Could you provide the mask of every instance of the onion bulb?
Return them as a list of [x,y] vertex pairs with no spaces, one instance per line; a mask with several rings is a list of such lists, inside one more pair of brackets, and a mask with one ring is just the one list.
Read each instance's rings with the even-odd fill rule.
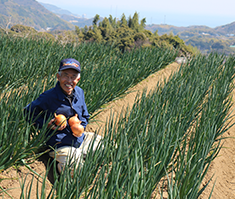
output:
[[68,121],[69,124],[74,136],[78,137],[82,136],[83,131],[84,133],[84,128],[81,124],[81,122],[78,118],[76,113],[75,116],[71,117]]
[[54,123],[58,126],[66,126],[67,124],[66,117],[62,114],[56,115],[56,113],[54,113],[55,119]]

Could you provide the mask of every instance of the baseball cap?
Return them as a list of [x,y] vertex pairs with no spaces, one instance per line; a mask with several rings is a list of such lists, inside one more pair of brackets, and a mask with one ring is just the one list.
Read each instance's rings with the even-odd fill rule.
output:
[[62,60],[61,59],[59,70],[60,71],[67,69],[73,69],[79,72],[79,74],[81,70],[80,69],[80,63],[75,59],[71,58],[67,58]]

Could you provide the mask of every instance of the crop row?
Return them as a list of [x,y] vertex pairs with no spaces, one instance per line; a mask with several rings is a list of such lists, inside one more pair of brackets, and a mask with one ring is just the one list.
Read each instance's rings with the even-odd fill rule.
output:
[[[70,178],[70,169],[66,168],[60,178],[56,179],[54,185],[48,193],[43,186],[40,193],[38,192],[38,198],[81,198],[106,199],[137,198],[146,199],[160,197],[169,198],[191,199],[199,198],[206,186],[202,187],[201,184],[213,160],[217,155],[222,146],[223,133],[230,128],[230,124],[231,92],[234,88],[233,82],[235,73],[235,58],[220,56],[216,54],[211,54],[207,57],[199,56],[180,68],[179,72],[172,75],[168,82],[161,84],[148,94],[144,93],[138,96],[134,105],[117,118],[111,113],[106,125],[104,140],[94,154],[88,154],[84,166],[75,169],[74,178]],[[22,186],[22,197],[30,197],[30,188],[27,192]]]
[[58,69],[59,64],[61,59],[72,57],[81,62],[81,78],[79,85],[84,89],[88,110],[91,113],[100,108],[103,104],[116,98],[125,92],[130,87],[145,78],[152,73],[164,67],[175,59],[177,51],[169,49],[151,48],[137,49],[128,53],[123,54],[116,50],[112,46],[94,43],[85,43],[78,46],[71,44],[62,45],[58,43],[44,40],[37,41],[18,38],[1,37],[0,40],[0,75],[1,73],[0,88],[1,91],[8,91],[13,88],[24,87],[28,92],[29,102],[45,90],[54,86],[56,80],[55,75]]
[[[224,133],[229,127],[229,113],[231,105],[230,94],[233,88],[235,57],[225,57],[214,53],[208,56],[199,56],[193,59],[186,65],[181,67],[179,71],[171,76],[170,80],[148,94],[144,93],[136,99],[134,106],[116,118],[111,112],[104,133],[103,145],[98,148],[95,153],[87,156],[84,166],[77,169],[74,178],[70,178],[70,169],[66,168],[61,177],[56,179],[49,193],[43,187],[38,191],[37,198],[153,198],[155,193],[160,194],[163,198],[163,192],[167,191],[168,198],[198,198],[204,188],[200,188],[202,180],[210,165],[211,161],[215,158],[221,147],[220,140]],[[39,133],[32,124],[25,121],[23,115],[23,108],[43,91],[52,87],[56,83],[55,75],[58,69],[59,61],[66,57],[73,57],[81,61],[82,71],[82,77],[79,85],[84,89],[88,110],[92,113],[108,102],[122,95],[127,89],[157,70],[165,66],[175,59],[177,52],[169,49],[140,49],[122,54],[117,52],[110,46],[98,45],[94,43],[83,44],[76,46],[69,44],[63,46],[59,44],[46,41],[36,41],[24,39],[15,39],[4,37],[0,39],[1,58],[0,63],[0,85],[1,95],[0,110],[1,114],[0,121],[0,170],[4,170],[13,165],[19,163],[24,164],[26,158],[36,159],[33,155],[45,144],[46,126]],[[23,185],[21,198],[30,198],[31,190]],[[51,167],[55,167],[54,162]],[[46,175],[43,182],[45,183]]]
[[1,114],[0,121],[0,170],[4,170],[18,162],[22,163],[24,159],[34,155],[35,151],[45,144],[46,127],[42,129],[39,135],[31,124],[26,123],[23,116],[23,108],[30,102],[38,97],[40,93],[54,86],[56,82],[56,75],[58,68],[61,59],[72,57],[80,61],[82,70],[79,84],[84,90],[88,109],[91,114],[98,109],[104,104],[123,94],[127,89],[157,70],[165,66],[175,59],[177,51],[166,49],[136,49],[135,51],[122,54],[118,52],[111,46],[93,43],[85,43],[78,46],[71,44],[62,45],[54,42],[43,40],[38,41],[19,38],[10,38],[5,36],[0,38],[0,58],[1,56],[0,65],[0,89],[1,93],[0,110]]

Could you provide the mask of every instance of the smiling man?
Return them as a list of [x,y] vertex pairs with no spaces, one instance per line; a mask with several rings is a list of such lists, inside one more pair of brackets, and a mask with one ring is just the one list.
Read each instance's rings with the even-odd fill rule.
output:
[[[26,106],[25,110],[27,115],[34,120],[34,125],[40,128],[42,128],[45,122],[51,119],[47,125],[49,132],[48,137],[50,137],[47,143],[48,147],[51,147],[56,150],[56,160],[58,161],[58,171],[61,172],[64,166],[67,162],[67,157],[71,156],[73,162],[82,162],[81,158],[85,157],[89,143],[95,136],[97,140],[95,143],[96,145],[102,137],[97,136],[93,133],[89,132],[84,132],[80,137],[76,137],[73,133],[68,123],[59,127],[56,127],[54,123],[55,119],[53,114],[62,114],[68,119],[76,115],[81,122],[81,124],[85,129],[88,123],[89,115],[85,101],[84,92],[81,88],[76,85],[80,79],[80,71],[81,73],[80,63],[76,60],[72,58],[69,58],[61,60],[59,70],[56,76],[58,81],[55,87],[43,93],[35,100]],[[55,156],[54,150],[50,150],[49,154],[52,158]],[[52,134],[56,128],[56,134]]]

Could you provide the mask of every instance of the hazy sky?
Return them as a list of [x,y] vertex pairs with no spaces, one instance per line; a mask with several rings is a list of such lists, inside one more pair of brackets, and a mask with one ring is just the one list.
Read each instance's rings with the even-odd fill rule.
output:
[[37,0],[37,1],[54,5],[63,9],[68,10],[73,13],[81,16],[86,13],[87,18],[91,18],[98,14],[102,17],[109,17],[110,13],[113,17],[120,18],[123,13],[125,14],[127,18],[131,15],[132,17],[135,12],[139,13],[140,19],[146,18],[148,24],[160,24],[165,23],[171,25],[179,26],[202,25],[206,25],[213,28],[217,26],[223,25],[231,23],[235,21],[235,0],[140,0],[119,0],[117,1],[107,0],[42,0]]

